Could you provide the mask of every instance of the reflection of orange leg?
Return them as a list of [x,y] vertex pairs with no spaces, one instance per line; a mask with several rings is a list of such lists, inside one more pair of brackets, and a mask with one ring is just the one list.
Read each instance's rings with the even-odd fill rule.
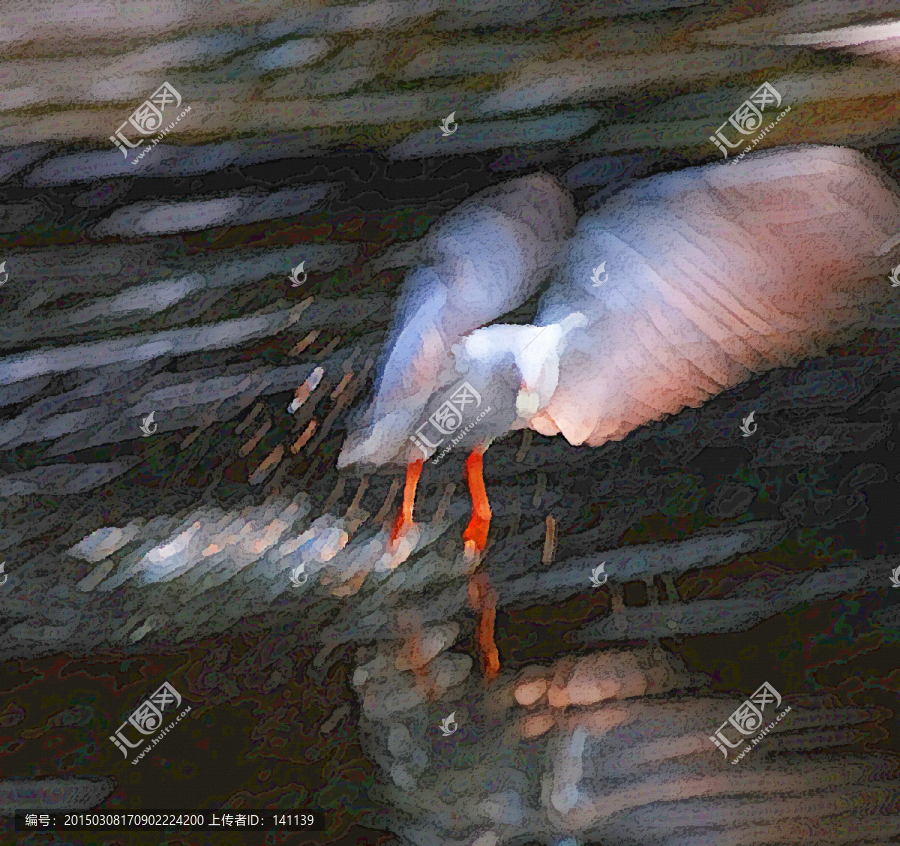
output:
[[416,689],[427,698],[431,699],[433,695],[433,687],[428,669],[427,663],[422,659],[421,654],[422,639],[421,628],[408,632],[408,638],[410,661],[416,681]]
[[487,574],[482,571],[478,571],[470,578],[469,587],[469,593],[470,603],[478,615],[478,619],[476,631],[476,641],[484,678],[488,681],[496,677],[500,669],[499,653],[496,645],[494,632],[497,596],[495,591],[491,588]]
[[[489,681],[499,673],[500,663],[494,635],[497,595],[491,587],[486,572],[479,570],[470,578],[469,591],[470,602],[478,616],[476,640],[481,660],[484,678]],[[486,545],[491,515],[483,478],[483,447],[474,449],[466,462],[466,473],[473,505],[471,518],[463,537],[467,557],[474,558],[480,556]]]
[[398,540],[403,537],[414,524],[413,519],[413,511],[416,489],[423,466],[423,459],[411,461],[407,464],[406,481],[404,489],[402,505],[393,525],[390,538],[391,546],[395,545]]

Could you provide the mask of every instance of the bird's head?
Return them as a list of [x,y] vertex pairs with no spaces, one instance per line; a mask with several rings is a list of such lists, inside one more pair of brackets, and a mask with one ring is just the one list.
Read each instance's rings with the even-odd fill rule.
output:
[[489,403],[492,409],[491,419],[485,431],[487,441],[501,436],[509,431],[525,427],[548,405],[558,385],[560,357],[569,332],[587,325],[587,318],[580,313],[572,313],[559,322],[543,326],[527,325],[493,325],[474,331],[452,348],[452,356],[456,373],[462,375]]
[[453,346],[446,365],[432,383],[435,387],[426,395],[400,397],[377,417],[371,406],[350,432],[338,460],[341,469],[360,464],[377,465],[394,464],[405,465],[410,459],[427,458],[456,438],[465,437],[464,443],[489,442],[514,430],[525,427],[549,402],[558,384],[560,357],[566,336],[572,331],[588,324],[584,315],[575,312],[558,322],[543,326],[498,324],[475,330]]

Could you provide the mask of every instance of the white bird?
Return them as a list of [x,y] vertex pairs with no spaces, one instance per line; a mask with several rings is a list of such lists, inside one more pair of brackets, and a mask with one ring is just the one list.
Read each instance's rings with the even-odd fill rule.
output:
[[[413,525],[413,502],[424,459],[431,455],[409,439],[434,411],[427,406],[444,403],[450,394],[440,389],[459,378],[453,367],[451,347],[474,329],[492,322],[528,300],[550,273],[564,240],[573,233],[576,214],[572,196],[552,177],[537,173],[480,191],[434,225],[423,242],[420,265],[407,274],[400,296],[394,326],[378,369],[374,399],[354,421],[338,459],[339,469],[358,464],[406,464],[407,474],[403,503],[390,535],[393,549]],[[473,515],[464,537],[468,554],[484,548],[490,514],[481,474],[481,457],[486,441],[471,454],[466,466],[474,505]],[[478,639],[487,645],[485,672],[491,678],[499,669],[499,657],[491,652],[494,596],[481,572],[470,583],[470,599],[481,614]]]
[[[519,287],[510,286],[509,239],[472,224],[472,235],[443,276],[426,266],[412,274],[420,283],[414,303],[401,313],[368,428],[352,431],[337,464],[342,467],[360,460],[379,465],[411,458],[405,439],[445,402],[453,386],[464,380],[494,410],[462,441],[473,449],[466,465],[474,513],[462,538],[477,555],[485,546],[491,514],[482,477],[482,456],[491,440],[523,427],[547,436],[562,434],[570,444],[596,446],[622,438],[643,425],[694,406],[771,368],[796,364],[854,336],[866,322],[870,306],[889,295],[877,279],[889,268],[884,244],[900,231],[900,191],[886,174],[857,152],[841,147],[806,146],[768,150],[723,167],[720,163],[655,176],[633,184],[581,219],[541,298],[534,325],[486,325],[530,292],[524,265],[517,263]],[[484,574],[469,590],[481,615],[477,643],[490,678],[499,666],[493,631],[491,593]],[[461,295],[450,305],[455,288],[504,291],[503,306],[471,314],[472,329],[465,334]],[[592,286],[589,274],[598,253],[621,268],[614,285]],[[399,525],[410,525],[419,466],[409,473]],[[451,349],[452,367],[446,367],[448,346],[459,333],[465,335]],[[428,401],[408,402],[415,392],[430,394]]]
[[8,281],[9,275],[5,268],[6,262],[6,261],[0,263],[0,275],[2,275],[2,278],[0,278],[0,286],[4,285]]
[[892,586],[895,588],[900,588],[900,566],[893,571],[891,577]]
[[304,573],[305,565],[301,562],[292,573],[290,580],[295,588],[304,585],[308,579],[308,574]]

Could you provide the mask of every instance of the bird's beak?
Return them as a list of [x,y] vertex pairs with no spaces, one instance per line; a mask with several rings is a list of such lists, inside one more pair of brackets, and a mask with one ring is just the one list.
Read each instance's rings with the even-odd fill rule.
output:
[[527,385],[523,384],[522,385],[516,396],[516,408],[518,416],[523,419],[528,419],[538,411],[540,404],[540,398],[538,392],[530,390]]

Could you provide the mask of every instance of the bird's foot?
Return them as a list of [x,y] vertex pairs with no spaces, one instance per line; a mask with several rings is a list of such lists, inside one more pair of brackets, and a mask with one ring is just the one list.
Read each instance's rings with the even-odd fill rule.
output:
[[411,460],[407,465],[405,485],[401,507],[393,524],[388,545],[388,552],[395,553],[401,548],[401,543],[412,530],[416,528],[415,536],[418,537],[418,530],[413,518],[413,510],[416,490],[423,465],[423,460]]
[[473,514],[463,536],[464,552],[467,563],[471,564],[479,562],[486,546],[490,523],[490,519]]
[[[420,529],[419,524],[411,520],[407,521],[396,520],[387,536],[383,554],[376,569],[381,570],[392,570],[406,561],[417,547],[420,537]],[[387,531],[385,526],[381,531]]]
[[468,573],[472,573],[480,564],[481,554],[472,540],[464,543],[464,549],[463,554]]
[[413,530],[419,530],[416,522],[408,518],[401,512],[397,516],[392,526],[389,541],[389,549],[392,553],[397,551],[402,540],[406,538]]

